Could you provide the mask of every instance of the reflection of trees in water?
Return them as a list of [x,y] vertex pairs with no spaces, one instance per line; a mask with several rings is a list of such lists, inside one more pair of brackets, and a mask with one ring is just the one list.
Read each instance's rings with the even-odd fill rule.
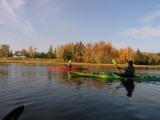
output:
[[8,75],[8,71],[6,70],[0,70],[0,76],[3,76],[1,77]]
[[35,81],[36,75],[36,71],[34,67],[33,66],[29,66],[29,69],[27,73],[29,77],[29,80],[33,81],[34,79]]
[[110,89],[112,88],[111,85],[113,81],[105,79],[91,78],[83,77],[85,78],[81,77],[78,77],[80,78],[71,78],[67,80],[66,84],[75,86],[79,88],[84,86],[91,87],[93,86],[97,88],[101,89],[105,88]]
[[127,92],[127,96],[130,97],[131,97],[133,92],[135,88],[135,86],[134,81],[125,81],[124,79],[124,81],[109,79],[93,78],[85,77],[71,78],[70,75],[69,71],[61,70],[48,70],[48,80],[52,81],[53,80],[61,84],[65,84],[69,86],[69,87],[73,87],[73,86],[77,88],[75,89],[79,89],[83,87],[93,87],[93,86],[99,89],[101,89],[105,88],[109,90],[113,90],[112,88],[113,82],[119,83],[119,84],[116,88],[117,91],[118,89],[123,87],[124,88],[125,88]]
[[48,70],[48,72],[47,76],[48,80],[50,80],[51,81],[53,77],[51,76],[54,76],[54,72],[53,75],[51,70]]
[[38,72],[39,72],[36,66],[35,65],[31,65],[27,64],[28,65],[24,64],[16,63],[11,63],[9,66],[9,74],[10,78],[15,79],[13,80],[18,80],[20,79],[24,81],[29,81],[27,80],[31,81],[35,81],[38,77]]
[[48,72],[47,76],[48,80],[52,80],[56,79],[56,81],[61,82],[59,83],[64,82],[64,79],[68,78],[67,75],[67,71],[63,70],[55,70],[49,69]]
[[8,70],[8,65],[1,65],[0,63],[0,85],[3,87],[8,84],[8,79],[7,81],[8,77],[8,73],[9,75]]
[[115,83],[115,81],[108,79],[104,79],[98,78],[100,79],[96,78],[92,78],[91,81],[92,85],[97,87],[98,88],[102,89],[102,88],[106,87],[104,88],[111,89],[111,86],[114,81]]
[[[67,85],[68,83],[74,85],[79,86],[79,89],[82,85],[83,84],[84,84],[89,87],[92,86],[94,86],[100,89],[107,88],[109,90],[113,89],[112,88],[112,86],[113,82],[117,82],[117,80],[106,79],[90,78],[72,78],[68,80]],[[127,96],[130,97],[131,97],[133,92],[135,88],[135,86],[134,81],[128,80],[130,81],[127,81],[123,80],[125,81],[120,81],[120,85],[117,86],[116,89],[117,90],[120,88],[124,87],[125,88],[127,92]]]
[[76,86],[77,88],[81,88],[82,85],[90,86],[94,86],[98,88],[103,88],[104,86],[106,87],[111,85],[105,83],[108,83],[108,81],[99,79],[87,78],[71,78],[70,75],[69,71],[63,70],[48,70],[48,80],[54,80],[61,84],[61,83],[63,84],[67,84],[69,86]]
[[6,70],[0,70],[0,76],[1,80],[6,80],[8,75],[8,71]]

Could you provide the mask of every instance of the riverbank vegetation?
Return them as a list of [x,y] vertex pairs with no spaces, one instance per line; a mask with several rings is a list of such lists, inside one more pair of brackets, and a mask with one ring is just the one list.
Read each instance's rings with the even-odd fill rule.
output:
[[[14,59],[16,58],[9,57],[7,60],[6,58],[0,59],[0,64],[6,64],[15,63],[29,65],[45,65],[49,66],[47,65],[59,66],[66,65],[67,63],[67,61],[65,62],[60,61],[62,62],[57,61],[57,59],[40,59],[32,58],[34,59],[29,59],[25,58],[27,59],[18,58]],[[97,67],[101,66],[106,67],[114,67],[112,68],[117,67],[113,64],[103,63],[100,64],[96,63],[82,63],[72,62],[72,64],[75,68],[76,66],[87,67],[94,67],[92,66]],[[137,68],[152,69],[160,69],[160,66],[158,65],[135,65],[135,64],[133,65]],[[118,64],[118,66],[123,68],[124,66],[124,68],[128,65],[126,64]]]
[[37,52],[39,51],[31,46],[30,46],[28,50],[24,49],[15,51],[14,54],[9,48],[11,47],[8,45],[1,45],[0,50],[0,57],[1,61],[4,61],[4,58],[8,61],[12,62],[21,61],[29,62],[34,61],[44,62],[43,60],[53,63],[54,62],[64,63],[70,60],[71,60],[76,63],[83,63],[102,64],[110,64],[112,63],[112,59],[116,59],[118,63],[124,64],[129,60],[133,60],[135,65],[160,65],[160,53],[141,52],[140,49],[134,50],[130,47],[129,47],[118,49],[113,46],[111,42],[105,42],[103,41],[97,42],[93,44],[84,44],[80,41],[76,43],[70,43],[62,45],[60,45],[53,49],[51,44],[47,52]]

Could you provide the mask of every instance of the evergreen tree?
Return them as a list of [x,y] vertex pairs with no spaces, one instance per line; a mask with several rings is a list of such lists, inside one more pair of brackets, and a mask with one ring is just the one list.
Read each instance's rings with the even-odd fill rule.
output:
[[53,57],[53,49],[51,44],[50,47],[49,47],[47,55],[48,55],[48,58],[52,59]]

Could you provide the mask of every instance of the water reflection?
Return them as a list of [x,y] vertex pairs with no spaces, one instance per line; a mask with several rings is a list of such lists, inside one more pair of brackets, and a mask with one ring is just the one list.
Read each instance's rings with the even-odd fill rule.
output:
[[124,87],[127,92],[126,96],[131,97],[132,97],[132,93],[134,92],[135,86],[135,81],[133,80],[127,80],[123,79],[125,80],[120,80],[120,84],[115,87],[115,89],[113,89],[113,94],[115,94],[115,92],[119,89]]
[[[107,88],[108,90],[112,90],[112,86],[113,82],[118,82],[119,84],[119,85],[115,87],[117,91],[120,88],[125,88],[127,92],[126,96],[131,97],[133,92],[135,88],[135,85],[133,80],[119,80],[109,79],[95,78],[81,77],[75,78],[71,78],[69,71],[60,70],[62,71],[56,70],[49,70],[48,73],[48,80],[51,80],[52,78],[56,78],[56,82],[57,81],[60,83],[64,84],[64,83],[68,85],[69,86],[73,86],[77,88],[75,89],[79,89],[85,86],[90,87],[90,86],[94,86],[99,89]],[[116,92],[115,90],[114,92]]]
[[3,79],[7,78],[8,72],[7,70],[0,70],[0,75],[2,79],[5,78]]
[[55,80],[61,82],[64,80],[62,79],[69,78],[67,76],[67,72],[69,71],[64,70],[60,70],[48,69],[48,71],[47,76],[48,80],[57,79]]
[[[124,120],[131,119],[129,120],[142,119],[149,119],[154,120],[159,118],[160,116],[158,111],[160,110],[158,105],[160,105],[159,99],[160,99],[159,95],[160,91],[158,81],[155,86],[155,84],[146,83],[142,82],[135,85],[135,83],[109,79],[91,78],[68,78],[67,76],[69,72],[62,70],[51,70],[47,69],[47,66],[30,65],[21,65],[17,64],[13,65],[10,65],[7,67],[0,66],[0,73],[4,74],[0,76],[0,77],[6,79],[3,81],[8,83],[4,85],[2,80],[0,80],[0,97],[1,95],[0,104],[0,119],[11,109],[22,104],[26,106],[25,110],[21,117],[24,120],[50,120],[54,119],[61,120],[73,120],[77,119],[82,120],[96,120],[101,119],[105,120],[109,119],[116,120],[119,118]],[[89,68],[90,72],[99,71],[117,71],[113,69],[104,67],[96,69],[95,65],[93,68]],[[117,88],[118,94],[114,96],[112,95],[112,91],[115,85],[118,84]],[[125,101],[127,97],[132,97],[130,105]],[[159,72],[157,69],[157,73]],[[144,73],[147,71],[143,71]],[[149,108],[152,107],[152,109]]]
[[123,85],[127,91],[127,96],[130,97],[131,97],[133,92],[135,88],[135,85],[133,80],[126,80],[128,81],[125,80],[123,81],[122,82]]
[[0,86],[1,84],[3,88],[4,86],[8,85],[8,79],[7,81],[9,73],[8,68],[8,66],[7,65],[3,65],[1,66],[0,67]]

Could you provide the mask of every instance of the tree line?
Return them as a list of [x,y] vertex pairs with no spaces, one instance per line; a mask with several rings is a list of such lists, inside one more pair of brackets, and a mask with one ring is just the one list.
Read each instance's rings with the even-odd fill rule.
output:
[[27,58],[40,58],[57,59],[57,61],[67,61],[71,60],[75,62],[95,63],[105,64],[106,63],[111,63],[112,61],[112,59],[116,59],[118,62],[119,63],[126,63],[128,59],[129,60],[133,60],[134,62],[134,64],[147,65],[160,65],[160,53],[141,52],[139,48],[135,51],[130,47],[129,47],[118,49],[113,46],[111,42],[107,41],[109,42],[100,41],[93,44],[89,43],[85,45],[82,41],[78,41],[80,42],[73,43],[69,43],[62,45],[60,45],[53,49],[51,44],[47,52],[37,52],[39,51],[31,46],[30,46],[28,50],[24,49],[23,49],[19,51],[15,51],[15,53],[12,53],[12,50],[10,50],[10,46],[5,44],[1,45],[0,50],[0,57],[9,57],[16,56],[20,57],[24,56]]

